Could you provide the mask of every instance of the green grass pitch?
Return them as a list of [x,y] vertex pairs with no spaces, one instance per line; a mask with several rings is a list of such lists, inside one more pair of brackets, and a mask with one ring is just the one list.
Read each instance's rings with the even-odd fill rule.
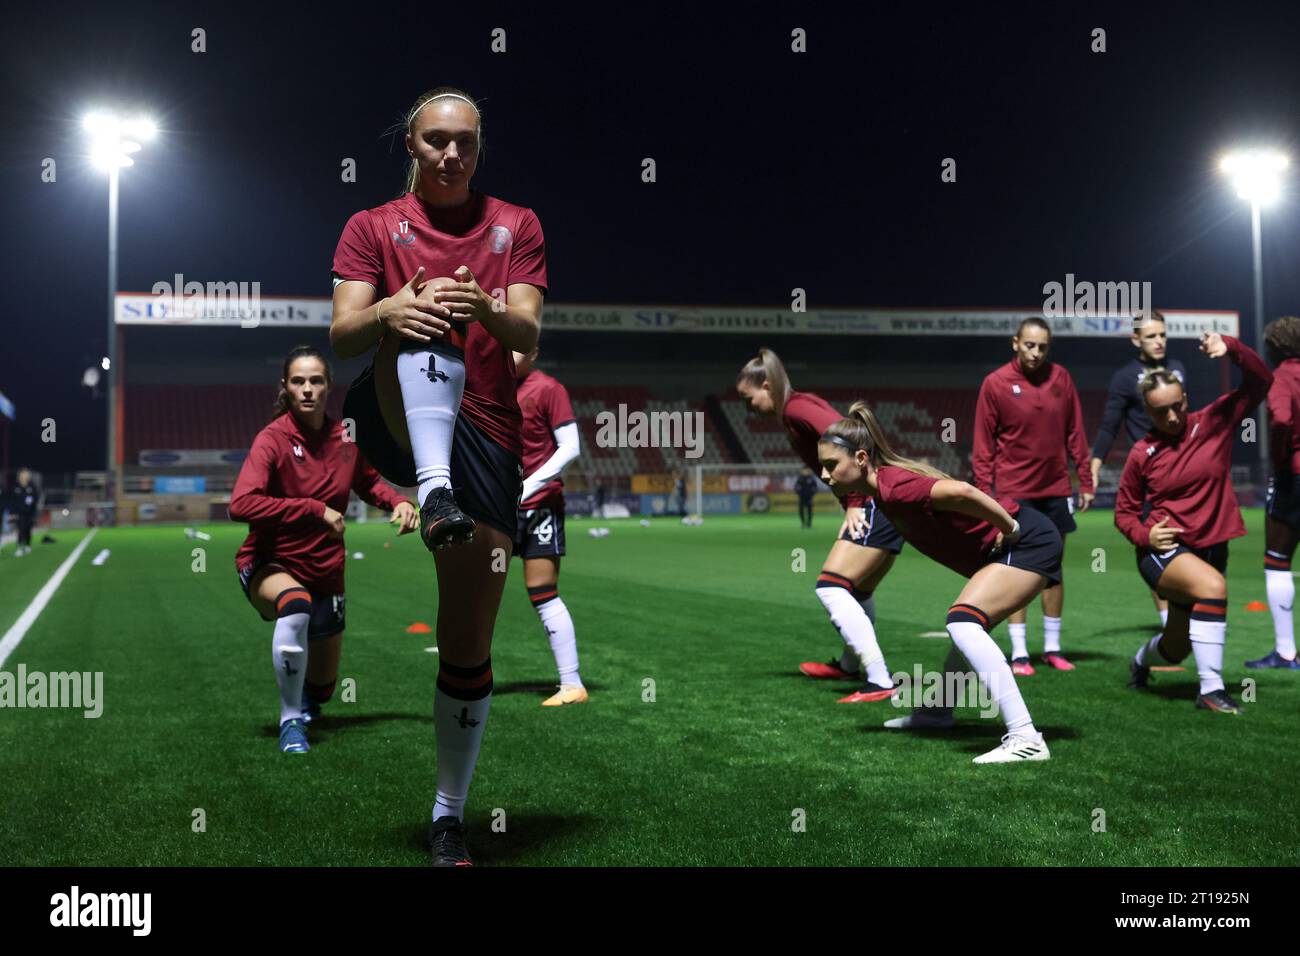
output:
[[[836,525],[828,515],[804,532],[794,516],[708,518],[702,527],[610,520],[608,538],[589,537],[590,521],[570,520],[561,591],[576,621],[588,706],[540,708],[556,679],[549,648],[513,563],[494,644],[495,697],[469,806],[470,847],[480,865],[1295,865],[1300,823],[1290,811],[1300,762],[1293,740],[1300,703],[1300,673],[1245,671],[1242,662],[1271,648],[1270,615],[1243,609],[1263,596],[1261,511],[1250,511],[1250,536],[1232,544],[1226,677],[1235,696],[1247,675],[1257,678],[1253,702],[1236,718],[1194,710],[1195,670],[1162,675],[1151,693],[1125,690],[1128,657],[1158,622],[1129,547],[1104,512],[1083,515],[1066,551],[1065,649],[1080,666],[1074,673],[1040,672],[1019,682],[1054,755],[1047,763],[978,767],[970,759],[997,744],[1002,724],[962,710],[957,730],[921,737],[882,730],[891,703],[836,705],[846,687],[802,678],[798,662],[826,659],[841,646],[812,589]],[[407,635],[406,625],[436,618],[432,560],[413,536],[395,540],[387,524],[349,526],[348,594],[348,625],[340,677],[355,680],[356,702],[332,701],[312,731],[309,756],[279,754],[269,632],[239,591],[232,561],[242,528],[210,525],[211,542],[188,540],[179,527],[102,529],[8,662],[5,671],[103,671],[105,701],[99,720],[69,710],[0,709],[0,863],[76,865],[422,865],[434,780],[432,635]],[[877,593],[879,635],[892,671],[941,665],[948,642],[933,637],[962,582],[910,549]],[[0,633],[7,630],[84,533],[63,532],[25,559],[0,550]],[[1041,610],[1030,615],[1030,650],[1041,650]],[[807,549],[807,571],[792,571],[795,548]],[[194,547],[206,548],[206,571],[192,570]],[[1096,548],[1105,549],[1105,572],[1093,571]],[[89,562],[104,547],[112,556],[99,568]]]

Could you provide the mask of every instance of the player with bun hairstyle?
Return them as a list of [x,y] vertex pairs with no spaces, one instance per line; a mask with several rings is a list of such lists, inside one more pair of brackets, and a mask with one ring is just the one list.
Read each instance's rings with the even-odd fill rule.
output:
[[[865,671],[865,687],[839,702],[854,703],[888,699],[895,688],[876,636],[874,592],[888,572],[902,548],[902,540],[868,494],[851,494],[842,499],[846,517],[819,574],[815,592],[846,644],[840,658],[827,663],[803,662],[800,671],[813,678],[854,680]],[[812,393],[794,391],[780,358],[766,347],[741,369],[735,387],[753,413],[782,420],[792,448],[814,473],[821,472],[816,446],[821,432],[842,417],[827,401]]]
[[[961,669],[963,656],[998,707],[1007,729],[999,747],[974,759],[975,763],[1000,763],[1050,759],[1049,748],[1033,723],[1008,663],[989,632],[1004,618],[1025,606],[1046,587],[1060,581],[1063,544],[1059,533],[1047,517],[1006,497],[995,499],[968,483],[952,479],[937,468],[895,454],[870,408],[860,400],[851,407],[849,416],[825,429],[818,446],[822,477],[837,496],[871,495],[902,537],[923,554],[968,579],[948,614],[945,626],[953,642],[944,670],[952,674]],[[917,708],[912,714],[885,722],[887,728],[920,730],[953,726],[951,699],[942,707]]]
[[1264,560],[1267,596],[1275,632],[1275,648],[1263,658],[1246,662],[1246,667],[1300,670],[1297,659],[1292,610],[1295,594],[1291,565],[1300,535],[1300,318],[1288,316],[1272,321],[1264,330],[1265,353],[1275,367],[1273,383],[1267,395],[1273,474],[1269,480],[1266,504]]
[[[1200,684],[1196,707],[1236,715],[1240,709],[1227,693],[1222,675],[1226,629],[1228,540],[1247,534],[1230,479],[1232,445],[1241,421],[1266,395],[1274,378],[1260,356],[1234,338],[1206,332],[1199,347],[1210,358],[1229,356],[1242,370],[1242,385],[1199,411],[1190,413],[1182,382],[1161,367],[1146,373],[1139,387],[1154,425],[1152,431],[1132,447],[1126,461],[1115,505],[1115,525],[1135,545],[1138,569],[1149,586],[1169,601],[1170,610],[1165,630],[1141,646],[1130,664],[1130,687],[1147,688],[1153,659],[1175,664],[1194,653]],[[1144,517],[1143,504],[1149,500],[1150,514]]]
[[[1156,367],[1165,368],[1186,387],[1186,372],[1182,361],[1167,355],[1167,330],[1165,316],[1158,311],[1150,310],[1138,314],[1133,321],[1131,341],[1139,354],[1112,375],[1102,421],[1092,448],[1090,465],[1094,488],[1099,484],[1101,468],[1112,448],[1122,425],[1132,443],[1139,440],[1151,430],[1152,424],[1138,387],[1145,374]],[[1168,604],[1153,591],[1152,596],[1163,626],[1167,622]]]
[[[350,388],[344,414],[355,421],[357,442],[382,474],[400,486],[420,485],[422,537],[434,555],[438,582],[438,674],[434,703],[438,779],[430,836],[434,866],[472,866],[464,840],[464,807],[484,733],[492,693],[491,642],[506,577],[497,556],[510,553],[517,525],[522,443],[512,351],[528,353],[537,345],[547,280],[543,232],[534,212],[470,188],[484,141],[482,114],[468,93],[443,86],[419,96],[405,117],[405,144],[411,158],[404,192],[394,200],[351,216],[339,241],[332,266],[335,280],[331,343],[341,357],[374,353],[374,362]],[[463,370],[463,390],[458,397],[456,383]]]
[[307,753],[306,725],[333,693],[337,677],[345,619],[344,576],[345,567],[344,518],[351,490],[369,503],[391,513],[401,535],[419,526],[414,505],[386,484],[349,439],[341,422],[326,417],[325,406],[333,375],[322,353],[314,347],[298,346],[286,356],[272,421],[258,433],[239,473],[228,508],[231,520],[249,523],[250,530],[235,559],[242,591],[264,620],[275,624],[272,642],[273,662],[280,693],[280,750],[286,753]]
[[[983,492],[1013,499],[1048,516],[1063,537],[1076,530],[1068,460],[1072,458],[1079,481],[1079,512],[1086,510],[1095,496],[1078,392],[1066,368],[1048,360],[1052,337],[1049,325],[1040,317],[1028,317],[1021,322],[1011,344],[1016,357],[984,378],[977,401],[975,431],[971,460],[976,484]],[[1058,580],[1043,591],[1044,647],[1042,661],[1057,670],[1068,671],[1075,668],[1061,653],[1061,619],[1064,601],[1063,581]],[[1026,645],[1027,611],[1019,610],[1009,618],[1013,672],[1027,677],[1034,673]]]

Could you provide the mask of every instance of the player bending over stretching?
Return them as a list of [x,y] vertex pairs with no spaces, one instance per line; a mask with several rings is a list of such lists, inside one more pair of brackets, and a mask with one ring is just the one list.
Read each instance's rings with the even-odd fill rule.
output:
[[[905,540],[932,559],[969,580],[948,612],[946,627],[953,643],[944,669],[951,674],[961,668],[963,656],[998,707],[1007,729],[999,747],[974,759],[974,763],[998,763],[1050,759],[1049,748],[1033,722],[1008,663],[988,631],[1012,613],[1024,607],[1047,586],[1060,581],[1063,538],[1046,515],[1006,498],[996,500],[966,482],[955,480],[931,466],[899,456],[892,449],[866,403],[855,402],[849,416],[824,431],[819,446],[823,478],[838,497],[871,494]],[[942,708],[924,708],[884,723],[890,729],[926,729],[952,726],[951,700]]]
[[[800,671],[813,678],[853,680],[865,671],[865,687],[838,702],[854,703],[884,700],[893,695],[893,682],[876,637],[874,592],[893,564],[902,547],[902,540],[868,494],[849,494],[840,500],[846,515],[817,580],[815,592],[846,645],[840,657],[827,663],[803,662]],[[822,431],[842,417],[827,401],[812,393],[794,391],[780,358],[771,350],[763,349],[741,369],[735,386],[752,413],[782,419],[792,448],[814,473],[821,473],[816,444]]]

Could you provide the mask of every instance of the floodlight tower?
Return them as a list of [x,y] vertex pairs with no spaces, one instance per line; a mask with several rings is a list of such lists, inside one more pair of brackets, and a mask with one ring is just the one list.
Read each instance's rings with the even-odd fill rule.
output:
[[[141,149],[140,140],[151,140],[156,134],[156,124],[145,118],[123,119],[111,112],[97,111],[84,116],[83,127],[91,138],[91,161],[96,167],[107,171],[109,179],[108,254],[108,351],[101,364],[107,376],[115,376],[118,372],[115,319],[115,297],[117,281],[117,254],[119,170],[134,164],[132,155]],[[117,401],[114,378],[106,378],[107,402],[107,493],[115,498],[117,487],[115,469]]]
[[[1220,169],[1230,177],[1239,198],[1247,200],[1251,206],[1254,293],[1254,326],[1256,347],[1262,356],[1264,352],[1263,338],[1264,318],[1261,237],[1261,208],[1275,203],[1281,195],[1283,175],[1289,164],[1288,158],[1279,152],[1268,149],[1251,149],[1230,153],[1221,160]],[[1268,435],[1265,418],[1266,406],[1262,404],[1257,438],[1263,475],[1269,474]]]

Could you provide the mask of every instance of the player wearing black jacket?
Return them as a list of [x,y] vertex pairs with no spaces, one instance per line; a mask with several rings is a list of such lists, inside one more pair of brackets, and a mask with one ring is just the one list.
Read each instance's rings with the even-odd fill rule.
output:
[[18,471],[15,485],[10,488],[5,507],[15,518],[18,530],[18,539],[15,556],[22,556],[31,552],[31,532],[37,513],[40,495],[39,488],[32,482],[30,470],[23,468]]
[[[1101,467],[1112,447],[1122,423],[1132,443],[1142,438],[1154,427],[1137,386],[1147,372],[1156,367],[1163,367],[1182,383],[1185,395],[1187,388],[1185,368],[1180,361],[1167,356],[1167,333],[1165,319],[1159,311],[1153,311],[1135,318],[1131,340],[1139,355],[1115,372],[1111,379],[1104,415],[1092,448],[1091,468],[1094,487],[1098,487]],[[1163,624],[1167,621],[1168,604],[1153,591],[1152,595]]]

